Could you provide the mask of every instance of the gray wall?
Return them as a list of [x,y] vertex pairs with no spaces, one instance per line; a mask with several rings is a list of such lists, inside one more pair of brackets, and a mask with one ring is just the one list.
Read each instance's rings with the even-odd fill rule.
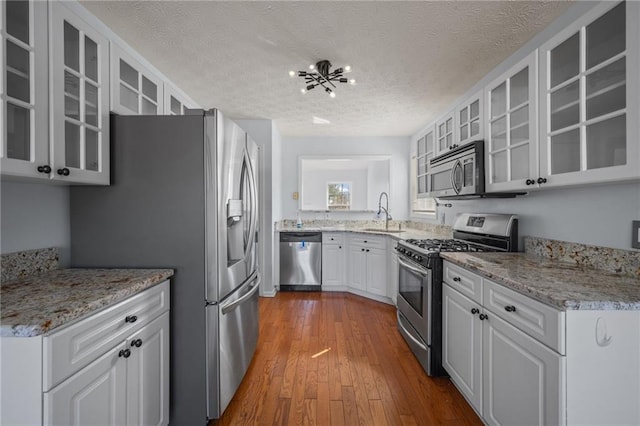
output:
[[452,224],[455,214],[461,212],[510,213],[519,215],[519,233],[521,237],[526,235],[624,249],[631,249],[631,220],[640,220],[640,182],[625,183],[538,191],[512,199],[492,199],[445,201],[452,204],[452,208],[438,207],[438,221],[441,222],[443,214],[445,223]]
[[30,183],[3,181],[0,185],[1,200],[0,215],[0,248],[2,254],[26,250],[57,246],[59,250],[61,266],[68,266],[70,249],[69,189],[65,186],[58,186],[47,183]]

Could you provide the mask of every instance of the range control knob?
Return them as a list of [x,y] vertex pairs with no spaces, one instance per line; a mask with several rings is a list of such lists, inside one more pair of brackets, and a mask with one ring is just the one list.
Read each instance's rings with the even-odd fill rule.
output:
[[419,262],[422,262],[423,260],[422,256],[420,256],[418,255],[416,260]]

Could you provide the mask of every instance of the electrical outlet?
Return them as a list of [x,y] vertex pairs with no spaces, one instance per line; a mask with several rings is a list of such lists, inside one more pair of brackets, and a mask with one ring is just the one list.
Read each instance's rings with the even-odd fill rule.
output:
[[640,220],[636,221],[632,221],[632,245],[631,243],[632,248],[640,249]]

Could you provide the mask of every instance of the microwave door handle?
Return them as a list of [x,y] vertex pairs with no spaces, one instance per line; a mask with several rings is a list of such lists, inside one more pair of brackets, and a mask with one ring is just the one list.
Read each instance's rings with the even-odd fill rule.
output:
[[456,169],[458,168],[462,169],[462,165],[460,161],[461,160],[457,160],[453,166],[451,170],[450,178],[451,180],[451,184],[452,188],[456,194],[459,194],[462,188],[459,189],[456,185],[454,177],[455,175]]

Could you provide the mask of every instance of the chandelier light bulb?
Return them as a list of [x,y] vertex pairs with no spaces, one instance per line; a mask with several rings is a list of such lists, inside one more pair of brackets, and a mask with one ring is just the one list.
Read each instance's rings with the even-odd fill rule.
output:
[[350,79],[349,82],[349,84],[354,85],[356,84],[356,80],[354,79]]
[[335,98],[336,96],[335,92],[332,91],[329,95],[331,98]]
[[289,76],[291,77],[295,77],[296,74],[295,71],[291,70],[290,72],[289,70]]
[[304,88],[303,88],[299,90],[301,91],[300,92],[303,94],[304,94],[308,91]]
[[312,70],[316,69],[315,68],[315,66],[316,65],[313,64],[309,65],[309,69]]
[[347,72],[351,72],[351,70],[352,70],[350,65],[346,65],[344,68],[344,71]]

